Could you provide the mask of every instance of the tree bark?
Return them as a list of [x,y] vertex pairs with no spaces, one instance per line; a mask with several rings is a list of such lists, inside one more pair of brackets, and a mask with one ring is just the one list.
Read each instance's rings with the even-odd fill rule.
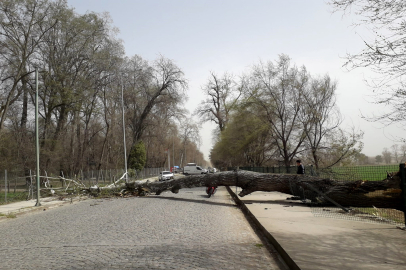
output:
[[372,207],[401,209],[401,202],[400,179],[399,174],[395,174],[387,178],[380,181],[339,181],[328,179],[324,179],[306,175],[278,174],[267,174],[244,171],[236,171],[202,175],[193,175],[169,181],[161,182],[148,182],[144,184],[137,184],[137,182],[131,182],[126,184],[126,190],[134,192],[145,190],[158,195],[167,190],[177,193],[181,188],[188,188],[208,186],[237,186],[243,189],[238,195],[242,197],[256,191],[276,191],[284,193],[291,194],[291,186],[293,185],[300,189],[306,197],[325,205],[332,204],[322,195],[311,190],[308,185],[312,186],[342,206],[351,207]]

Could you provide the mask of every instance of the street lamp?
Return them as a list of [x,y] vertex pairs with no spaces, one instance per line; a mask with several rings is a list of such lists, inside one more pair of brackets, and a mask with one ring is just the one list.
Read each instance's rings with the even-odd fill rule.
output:
[[124,110],[124,106],[123,89],[123,80],[121,80],[121,85],[122,103],[122,118],[123,132],[123,136],[124,152],[125,170],[125,182],[128,183],[127,165],[127,161],[126,146],[125,126],[125,122],[124,117],[125,115]]
[[40,201],[40,179],[39,160],[39,141],[38,122],[38,70],[36,67],[35,72],[35,89],[36,87],[35,94],[35,131],[36,151],[36,172],[37,192],[37,199],[35,207],[36,206],[41,206]]

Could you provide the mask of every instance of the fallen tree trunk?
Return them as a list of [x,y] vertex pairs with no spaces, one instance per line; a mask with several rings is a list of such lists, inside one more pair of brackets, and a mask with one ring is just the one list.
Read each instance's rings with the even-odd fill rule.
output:
[[[307,175],[275,174],[267,174],[244,171],[232,171],[220,173],[201,175],[193,175],[180,178],[173,180],[161,182],[149,182],[141,184],[134,182],[126,183],[126,191],[140,194],[144,192],[154,193],[158,195],[165,191],[169,190],[176,194],[181,188],[188,188],[208,186],[237,186],[243,189],[238,195],[242,197],[256,191],[275,191],[295,195],[299,195],[303,198],[311,198],[312,201],[317,201],[323,204],[330,204],[325,197],[326,196],[343,206],[352,207],[372,207],[401,209],[400,177],[396,174],[390,175],[385,179],[381,181],[339,181],[328,179],[323,179]],[[294,189],[299,189],[301,194],[291,194]],[[318,189],[319,192],[314,192],[313,189]],[[310,184],[313,188],[309,188]]]

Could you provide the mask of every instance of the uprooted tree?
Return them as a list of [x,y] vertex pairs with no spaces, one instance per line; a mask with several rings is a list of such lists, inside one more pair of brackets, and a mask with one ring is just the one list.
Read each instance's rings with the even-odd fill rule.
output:
[[[367,181],[363,180],[355,181],[339,181],[331,179],[326,179],[305,175],[273,174],[267,174],[244,171],[231,171],[214,174],[198,175],[188,176],[170,181],[160,182],[146,182],[142,183],[134,182],[127,183],[123,186],[109,187],[121,190],[121,194],[125,193],[139,195],[146,194],[154,194],[159,195],[165,191],[171,191],[177,194],[181,188],[188,188],[210,186],[237,186],[243,189],[238,195],[242,197],[256,191],[276,191],[288,194],[292,194],[292,187],[300,190],[303,195],[319,203],[326,204],[330,204],[331,200],[345,207],[369,207],[373,206],[381,208],[388,208],[401,209],[401,201],[400,178],[399,173],[389,173],[386,179],[379,181]],[[99,191],[104,188],[96,188],[94,187],[87,190],[93,193]]]

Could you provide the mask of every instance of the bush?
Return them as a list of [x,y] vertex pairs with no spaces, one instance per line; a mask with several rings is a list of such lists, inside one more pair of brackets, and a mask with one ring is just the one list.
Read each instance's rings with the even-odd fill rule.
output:
[[139,171],[143,169],[146,163],[146,150],[143,141],[139,141],[137,144],[133,145],[130,151],[128,162],[128,167],[132,169],[137,170]]

